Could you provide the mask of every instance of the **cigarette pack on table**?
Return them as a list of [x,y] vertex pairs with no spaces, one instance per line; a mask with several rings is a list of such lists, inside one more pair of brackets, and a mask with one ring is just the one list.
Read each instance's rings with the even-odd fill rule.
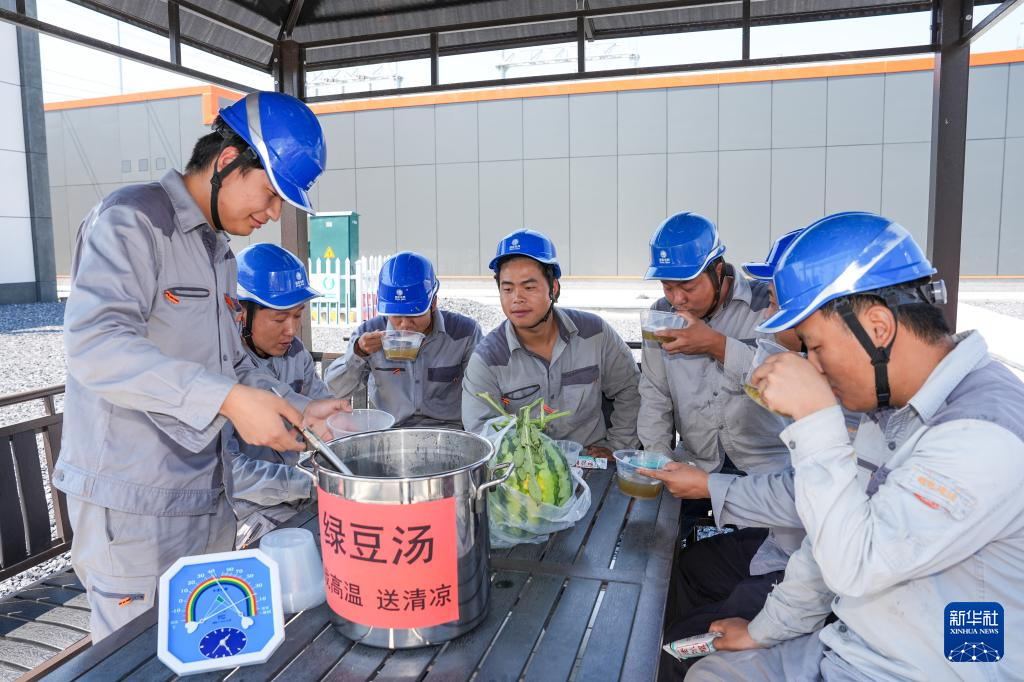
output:
[[713,641],[723,634],[716,632],[710,632],[678,640],[664,645],[663,649],[671,655],[679,660],[703,656],[707,655],[716,651]]

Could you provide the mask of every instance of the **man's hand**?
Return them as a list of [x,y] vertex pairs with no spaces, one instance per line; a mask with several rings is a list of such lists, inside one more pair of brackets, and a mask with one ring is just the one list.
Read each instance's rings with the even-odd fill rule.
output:
[[750,649],[763,648],[750,635],[748,630],[749,620],[734,617],[718,620],[711,623],[709,627],[709,632],[720,632],[723,636],[716,638],[713,643],[716,650],[721,651],[741,651]]
[[820,410],[836,405],[836,399],[826,377],[808,360],[794,353],[778,353],[767,358],[751,377],[751,384],[760,390],[761,397],[769,409],[785,416],[798,420]]
[[702,499],[709,498],[710,494],[708,486],[709,474],[695,466],[679,462],[669,462],[662,468],[657,470],[642,468],[636,468],[637,473],[663,481],[667,489],[673,496],[683,499]]
[[358,337],[356,347],[356,354],[362,357],[366,357],[378,351],[382,350],[384,331],[376,331],[374,332],[368,332],[363,334]]
[[269,392],[236,383],[220,407],[220,413],[230,420],[238,434],[248,443],[255,446],[266,446],[278,451],[302,451],[304,447],[296,431],[286,425],[285,420],[289,423],[301,423],[302,415],[284,399]]
[[322,399],[309,402],[302,415],[302,425],[310,429],[322,439],[329,440],[333,438],[333,434],[325,421],[338,412],[352,412],[351,401],[347,399]]
[[673,341],[663,342],[661,346],[668,354],[709,355],[721,363],[725,361],[726,337],[713,329],[702,320],[684,311],[680,311],[676,313],[687,320],[688,326],[684,329],[667,329],[657,331],[657,337],[671,337]]
[[603,458],[609,460],[613,460],[613,452],[608,448],[595,445],[589,445],[583,454],[597,458]]

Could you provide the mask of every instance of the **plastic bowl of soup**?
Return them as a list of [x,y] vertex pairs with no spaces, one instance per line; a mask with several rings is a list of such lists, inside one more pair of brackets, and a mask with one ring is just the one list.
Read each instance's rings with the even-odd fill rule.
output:
[[617,479],[620,490],[625,494],[642,499],[656,498],[660,495],[663,485],[662,481],[644,475],[637,472],[637,468],[654,469],[660,469],[673,459],[662,453],[631,449],[614,451],[613,455],[616,462]]
[[414,361],[417,357],[425,335],[419,332],[398,330],[391,330],[385,332],[382,339],[383,351],[386,358],[392,361]]

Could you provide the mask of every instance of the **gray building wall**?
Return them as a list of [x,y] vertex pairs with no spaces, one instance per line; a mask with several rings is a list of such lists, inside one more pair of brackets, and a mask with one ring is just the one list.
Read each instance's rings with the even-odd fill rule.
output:
[[[313,191],[314,204],[323,211],[356,210],[362,215],[361,252],[375,254],[410,248],[431,257],[443,275],[483,275],[498,238],[523,225],[544,231],[555,239],[566,274],[640,276],[646,267],[648,238],[665,215],[682,210],[700,211],[718,222],[732,262],[760,258],[776,236],[831,212],[851,209],[879,212],[903,223],[922,243],[926,240],[932,76],[931,71],[539,97],[322,114],[328,145],[328,169]],[[66,272],[73,232],[89,207],[118,184],[158,178],[153,157],[164,156],[167,166],[181,166],[194,139],[202,133],[199,97],[47,113],[54,214],[58,234],[58,273]],[[962,274],[1024,276],[1024,62],[971,69]],[[276,227],[268,226],[257,238],[277,240]],[[138,171],[136,160],[149,156],[149,172]],[[121,170],[124,159],[132,160],[131,173]]]

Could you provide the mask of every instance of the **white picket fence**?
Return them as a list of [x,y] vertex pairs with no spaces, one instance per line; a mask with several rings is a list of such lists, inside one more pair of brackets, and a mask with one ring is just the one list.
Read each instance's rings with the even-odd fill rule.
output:
[[354,262],[349,259],[309,259],[308,269],[311,286],[323,294],[309,304],[312,326],[340,326],[357,325],[376,315],[378,278],[381,267],[387,256],[363,256]]

